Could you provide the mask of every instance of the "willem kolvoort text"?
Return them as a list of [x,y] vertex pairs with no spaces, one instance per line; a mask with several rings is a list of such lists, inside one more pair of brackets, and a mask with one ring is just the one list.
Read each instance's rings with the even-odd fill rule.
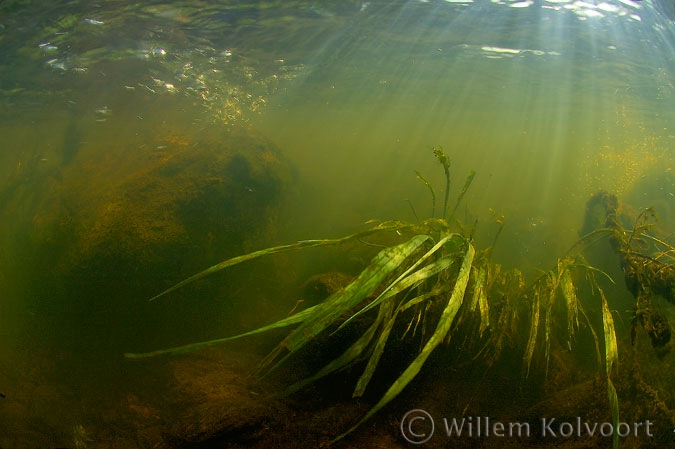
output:
[[444,427],[448,437],[529,437],[533,435],[556,438],[577,437],[591,437],[595,436],[608,437],[612,436],[616,433],[619,437],[636,436],[642,435],[653,438],[651,427],[653,423],[649,420],[632,423],[619,422],[616,426],[609,422],[590,422],[584,421],[579,417],[571,421],[559,421],[555,418],[542,418],[534,425],[528,422],[509,422],[491,421],[489,417],[476,417],[470,416],[459,419],[455,418],[449,419],[443,418]]

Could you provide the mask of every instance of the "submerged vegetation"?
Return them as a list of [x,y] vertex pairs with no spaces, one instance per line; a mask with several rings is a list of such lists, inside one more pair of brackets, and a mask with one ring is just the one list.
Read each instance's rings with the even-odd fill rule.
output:
[[[474,179],[475,171],[469,173],[452,209],[448,210],[450,187],[450,161],[441,146],[433,152],[443,168],[446,182],[441,215],[416,223],[388,221],[361,232],[337,239],[307,240],[257,251],[221,262],[173,286],[150,300],[154,300],[208,275],[243,262],[277,253],[320,246],[335,245],[377,237],[388,242],[352,282],[333,293],[321,303],[296,312],[272,324],[238,335],[145,353],[126,353],[128,359],[140,359],[168,354],[181,354],[281,328],[293,328],[262,362],[257,372],[261,376],[266,375],[321,335],[343,332],[357,322],[366,323],[340,355],[310,376],[288,387],[287,393],[292,393],[317,380],[363,361],[364,368],[354,386],[353,397],[363,396],[385,352],[393,329],[401,329],[403,338],[414,342],[415,351],[380,398],[360,420],[332,440],[337,441],[353,431],[398,396],[425,366],[430,355],[442,344],[457,345],[471,357],[493,364],[507,347],[516,348],[523,354],[522,371],[526,377],[532,372],[536,360],[546,374],[553,344],[574,350],[576,332],[582,327],[589,329],[594,339],[600,368],[606,381],[608,398],[614,427],[619,423],[619,403],[613,380],[619,357],[614,318],[599,279],[611,277],[586,261],[583,250],[606,238],[619,256],[629,290],[636,299],[633,335],[638,324],[644,327],[656,348],[665,345],[670,338],[670,328],[666,318],[656,312],[652,304],[655,294],[675,303],[675,248],[649,233],[653,212],[648,209],[639,216],[632,231],[625,231],[617,218],[618,200],[603,191],[591,198],[588,208],[595,212],[600,208],[605,221],[600,228],[590,230],[551,268],[529,283],[518,269],[505,269],[491,259],[492,250],[504,225],[504,218],[493,211],[497,229],[491,246],[481,250],[474,248],[473,233],[476,224],[467,227],[455,219],[455,213]],[[419,171],[417,175],[431,193],[433,216],[436,212],[436,192]],[[600,310],[601,328],[586,310],[590,303]],[[589,292],[590,298],[581,299],[579,291]],[[657,255],[647,253],[651,247],[658,247]],[[615,432],[613,445],[618,447],[618,438]]]

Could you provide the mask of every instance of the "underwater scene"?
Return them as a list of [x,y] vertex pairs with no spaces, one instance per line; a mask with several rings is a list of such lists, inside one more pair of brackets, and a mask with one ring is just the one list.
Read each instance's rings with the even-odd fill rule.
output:
[[0,449],[283,448],[675,448],[675,4],[661,0],[513,0],[65,1],[3,0],[0,13]]

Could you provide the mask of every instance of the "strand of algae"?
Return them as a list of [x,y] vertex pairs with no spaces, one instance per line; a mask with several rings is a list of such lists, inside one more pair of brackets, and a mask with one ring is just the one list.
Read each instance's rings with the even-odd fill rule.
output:
[[434,190],[432,186],[429,182],[420,172],[416,170],[415,172],[418,179],[420,179],[430,192],[432,199],[432,208],[431,217],[435,217],[436,197],[435,191]]
[[444,219],[446,218],[448,201],[450,188],[450,161],[444,151],[443,147],[439,145],[438,147],[433,147],[433,152],[436,157],[442,165],[444,170],[446,181],[444,195],[443,211],[442,218]]
[[457,209],[462,200],[469,189],[472,183],[476,173],[474,170],[470,170],[468,174],[464,184],[458,196],[454,207],[450,216],[449,221],[451,221],[454,216]]

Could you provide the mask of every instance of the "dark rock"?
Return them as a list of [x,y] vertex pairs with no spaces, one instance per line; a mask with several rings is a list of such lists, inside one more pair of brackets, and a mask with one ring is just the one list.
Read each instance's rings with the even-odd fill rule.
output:
[[261,138],[243,133],[239,135],[203,135],[196,141],[173,135],[160,137],[153,148],[126,150],[111,147],[109,160],[76,160],[63,175],[64,181],[53,211],[45,215],[38,237],[47,246],[58,241],[56,270],[58,275],[89,279],[99,285],[140,284],[148,273],[163,271],[166,277],[176,279],[188,266],[202,266],[212,260],[244,252],[254,240],[265,241],[274,231],[275,219],[289,182],[290,169],[275,146]]

